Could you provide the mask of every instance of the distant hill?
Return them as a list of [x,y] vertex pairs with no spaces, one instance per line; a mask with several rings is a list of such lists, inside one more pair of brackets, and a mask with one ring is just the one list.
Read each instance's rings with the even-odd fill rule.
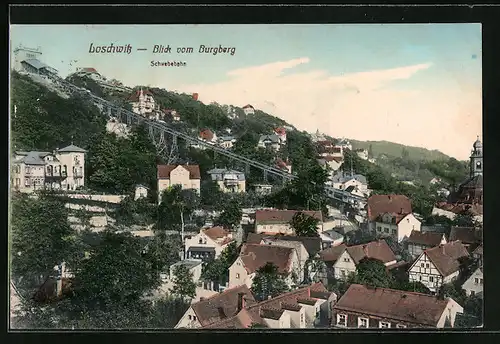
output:
[[348,140],[352,143],[353,149],[369,149],[371,145],[372,154],[376,159],[381,153],[389,157],[401,157],[404,148],[408,153],[408,159],[418,161],[425,160],[423,161],[440,160],[448,160],[450,157],[443,153],[437,150],[430,150],[419,147],[408,146],[401,144],[385,141],[366,141]]

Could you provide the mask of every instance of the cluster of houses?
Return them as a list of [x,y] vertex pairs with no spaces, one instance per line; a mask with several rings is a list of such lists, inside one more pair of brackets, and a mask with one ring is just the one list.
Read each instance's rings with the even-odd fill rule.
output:
[[130,92],[132,89],[129,87],[123,85],[123,83],[115,79],[108,79],[104,76],[99,73],[95,68],[91,67],[85,67],[83,68],[77,68],[76,72],[75,72],[70,75],[81,77],[89,78],[94,81],[98,84],[104,89],[111,91],[126,92]]
[[[369,230],[383,235],[378,239],[364,244],[348,245],[341,241],[333,242],[324,239],[324,224],[321,212],[303,212],[318,220],[318,237],[298,237],[290,223],[297,210],[280,210],[272,209],[256,210],[254,214],[254,231],[249,233],[240,247],[239,255],[229,269],[229,282],[218,292],[206,284],[201,289],[212,289],[212,294],[206,297],[196,298],[188,310],[180,320],[175,328],[248,328],[260,325],[272,328],[305,328],[326,326],[340,328],[440,328],[454,325],[457,314],[463,314],[463,306],[451,298],[438,296],[437,292],[442,285],[456,280],[466,270],[463,266],[473,260],[480,265],[462,284],[466,294],[482,297],[483,280],[482,269],[482,240],[475,228],[453,227],[449,236],[431,232],[422,232],[420,222],[413,214],[409,200],[402,195],[375,195],[368,200]],[[325,288],[330,279],[342,280],[357,272],[358,266],[365,258],[378,260],[386,266],[388,272],[406,271],[409,281],[420,282],[430,290],[428,294],[353,284],[339,297]],[[234,239],[229,231],[216,227],[201,230],[199,234],[187,239],[185,247],[190,258],[196,257],[202,261],[208,257],[217,258]],[[278,270],[290,291],[269,299],[257,301],[252,291],[253,281],[260,268],[271,262]],[[413,256],[412,261],[404,261],[393,250],[383,236],[389,236],[405,245]],[[320,263],[313,266],[309,263],[313,260]],[[204,284],[197,279],[199,285]]]

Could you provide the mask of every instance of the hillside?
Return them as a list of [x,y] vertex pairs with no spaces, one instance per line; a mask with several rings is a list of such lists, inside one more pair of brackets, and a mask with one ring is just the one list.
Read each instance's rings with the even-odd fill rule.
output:
[[389,157],[401,157],[404,149],[408,152],[408,159],[418,161],[424,160],[426,161],[437,160],[448,160],[450,157],[443,153],[437,150],[430,150],[419,147],[408,146],[392,142],[384,141],[368,141],[348,140],[352,143],[353,149],[365,149],[370,150],[370,146],[374,158],[378,158],[382,154]]

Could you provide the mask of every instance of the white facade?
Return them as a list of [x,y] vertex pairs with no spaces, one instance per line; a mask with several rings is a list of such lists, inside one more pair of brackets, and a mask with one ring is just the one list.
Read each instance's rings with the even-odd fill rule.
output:
[[356,153],[359,158],[363,160],[367,160],[369,159],[368,150],[366,149],[362,149],[364,150],[357,151]]
[[174,329],[185,328],[192,329],[201,328],[201,324],[198,319],[192,307],[190,307],[179,321],[174,328]]
[[41,60],[42,52],[39,46],[35,49],[36,48],[31,48],[20,46],[16,48],[15,48],[13,52],[14,61],[13,62],[12,68],[18,72],[23,71],[23,67],[21,63],[21,62],[26,60],[33,59]]
[[250,105],[246,105],[243,109],[245,115],[253,115],[255,113],[255,109]]
[[213,258],[218,258],[222,252],[227,246],[231,242],[227,242],[221,245],[220,243],[214,240],[205,234],[202,229],[199,233],[189,238],[185,238],[185,249],[186,255],[191,247],[203,247],[208,249],[206,250],[213,249],[215,252],[215,257]]
[[130,104],[132,105],[132,110],[134,113],[142,115],[149,114],[157,110],[157,106],[155,101],[153,97],[149,92],[145,92],[144,93],[142,89],[140,90],[139,91],[138,98],[136,101],[132,101]]
[[350,255],[346,249],[340,256],[335,263],[333,267],[334,267],[334,273],[335,279],[345,279],[352,273],[356,273],[356,265],[353,259]]
[[477,296],[481,298],[483,298],[483,287],[484,281],[483,276],[483,272],[482,268],[478,268],[466,281],[462,286],[462,288],[465,292],[468,297],[473,296]]
[[443,285],[451,282],[459,276],[459,270],[447,276],[442,276],[442,275],[424,251],[417,259],[410,268],[409,273],[409,278],[410,282],[420,282],[426,286],[431,292],[437,292],[439,288]]
[[411,213],[405,216],[397,223],[392,223],[393,216],[387,213],[382,215],[382,221],[375,221],[373,227],[371,228],[375,228],[376,233],[383,236],[390,236],[394,239],[400,242],[409,237],[412,231],[421,231],[421,222]]
[[[286,222],[280,223],[256,223],[255,229],[255,233],[259,234],[260,233],[273,234],[294,235],[295,233],[294,229],[291,227],[290,223]],[[317,228],[319,233],[323,232],[323,222],[319,221]]]
[[148,188],[142,185],[137,185],[135,189],[135,192],[134,199],[137,200],[140,198],[146,198],[148,193]]
[[[423,252],[425,250],[433,247],[420,244],[412,243],[408,243],[408,251],[412,257],[416,258],[416,257],[420,256]],[[444,233],[442,236],[441,242],[438,244],[441,245],[445,244],[447,243]]]
[[159,200],[163,191],[175,185],[181,185],[182,189],[191,189],[195,190],[199,195],[200,191],[200,179],[191,179],[190,176],[190,171],[189,171],[181,165],[179,165],[170,172],[169,178],[162,178],[158,179],[158,190]]
[[266,195],[271,193],[272,191],[272,185],[268,184],[254,184],[254,188],[256,193],[260,195]]
[[16,152],[12,165],[11,180],[11,184],[13,188],[22,192],[32,192],[35,190],[46,188],[52,189],[75,190],[85,184],[85,150],[72,145],[52,153],[46,152]]
[[182,265],[186,266],[188,270],[192,275],[193,282],[196,284],[200,281],[202,272],[202,267],[201,260],[187,259],[189,260],[184,260],[170,266],[169,277],[172,282],[174,280],[175,272],[176,267]]
[[283,240],[263,239],[262,244],[265,244],[277,246],[293,248],[296,252],[298,261],[297,271],[299,280],[299,283],[303,281],[305,277],[305,266],[306,262],[309,258],[309,254],[303,244],[299,241]]

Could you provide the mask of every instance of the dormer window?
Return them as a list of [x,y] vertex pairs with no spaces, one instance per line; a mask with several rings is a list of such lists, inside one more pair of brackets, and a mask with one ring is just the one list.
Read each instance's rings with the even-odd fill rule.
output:
[[203,239],[201,238],[199,238],[199,244],[202,244],[203,243]]

